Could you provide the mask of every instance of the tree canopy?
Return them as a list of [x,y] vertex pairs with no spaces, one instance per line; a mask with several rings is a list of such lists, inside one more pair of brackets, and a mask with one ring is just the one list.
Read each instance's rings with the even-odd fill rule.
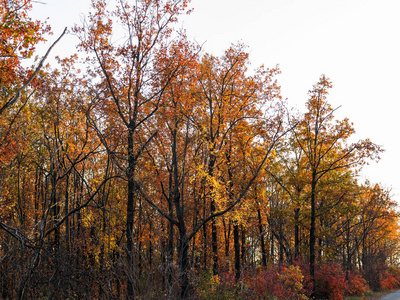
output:
[[[264,299],[270,297],[281,299],[342,299],[343,295],[360,295],[371,289],[400,287],[400,272],[398,268],[398,212],[389,190],[377,184],[359,181],[358,173],[369,161],[378,160],[382,149],[368,139],[352,142],[355,130],[349,119],[338,120],[327,98],[332,82],[324,74],[309,93],[305,114],[293,113],[282,98],[276,77],[280,68],[251,68],[248,48],[241,43],[233,44],[220,56],[205,52],[175,26],[180,15],[188,12],[188,0],[93,1],[85,23],[70,30],[79,38],[78,52],[45,67],[44,61],[57,40],[34,68],[26,68],[22,61],[32,57],[36,46],[50,29],[45,23],[29,19],[32,0],[0,1],[1,22],[0,29],[0,290],[3,299],[47,298],[52,299],[228,299]],[[114,39],[123,30],[123,38]]]

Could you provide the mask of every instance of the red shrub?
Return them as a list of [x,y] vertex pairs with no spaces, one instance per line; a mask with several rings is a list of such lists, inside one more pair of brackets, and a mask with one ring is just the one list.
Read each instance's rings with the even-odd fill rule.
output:
[[237,287],[237,283],[235,277],[235,273],[233,270],[229,270],[220,274],[220,287],[225,290],[231,289],[229,290],[235,290]]
[[290,266],[284,266],[280,269],[273,267],[269,267],[251,278],[246,279],[248,292],[248,299],[279,299],[292,300],[309,299],[304,295],[303,282],[303,276],[299,267],[292,265]]
[[309,268],[309,264],[305,262],[300,260],[296,260],[295,262],[294,260],[294,265],[299,267],[302,273],[303,277],[303,289],[302,293],[307,296],[310,297],[312,293],[313,289],[313,284],[312,279],[310,275]]
[[346,292],[346,295],[353,296],[363,296],[369,289],[369,287],[366,280],[363,278],[359,272],[349,272],[348,276]]
[[315,298],[320,299],[338,300],[342,300],[346,289],[346,284],[345,277],[341,268],[338,264],[334,263],[326,263],[316,268],[315,273]]
[[245,279],[246,285],[249,292],[249,299],[268,299],[266,298],[282,291],[282,287],[279,283],[279,277],[277,269],[273,267],[269,267],[254,275]]
[[393,290],[399,288],[400,285],[398,279],[389,271],[385,271],[380,277],[380,285],[382,289],[387,290]]

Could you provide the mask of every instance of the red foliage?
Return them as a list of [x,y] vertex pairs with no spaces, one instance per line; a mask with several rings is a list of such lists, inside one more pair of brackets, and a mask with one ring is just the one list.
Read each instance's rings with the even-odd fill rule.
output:
[[387,272],[386,272],[381,276],[380,280],[380,284],[382,289],[387,290],[391,290],[395,289],[395,288],[398,283],[395,277],[391,274]]
[[389,267],[388,269],[381,273],[380,278],[380,284],[381,288],[387,290],[391,290],[400,288],[400,270],[394,267]]
[[313,284],[312,279],[310,275],[309,268],[309,264],[303,261],[299,260],[295,260],[293,263],[294,265],[299,267],[302,273],[303,277],[303,294],[308,296],[309,297],[311,296],[313,289]]
[[350,272],[349,271],[348,276],[346,291],[346,295],[353,296],[363,296],[369,289],[369,287],[366,280],[363,278],[359,272]]
[[236,288],[237,283],[235,277],[235,273],[233,270],[229,270],[225,272],[222,272],[220,275],[220,288],[224,290],[235,290]]
[[269,295],[279,294],[281,288],[278,283],[279,283],[279,279],[278,272],[277,268],[270,266],[260,272],[254,276],[248,277],[244,279],[248,288],[251,299],[265,299]]
[[248,293],[248,299],[268,299],[271,297],[278,299],[286,299],[291,300],[308,299],[304,294],[303,281],[304,277],[299,267],[292,265],[290,266],[284,266],[280,269],[276,267],[271,266],[260,272],[254,277],[250,278],[246,278]]
[[329,262],[316,267],[315,276],[315,298],[320,299],[338,300],[342,300],[346,289],[346,283],[344,274],[339,264]]

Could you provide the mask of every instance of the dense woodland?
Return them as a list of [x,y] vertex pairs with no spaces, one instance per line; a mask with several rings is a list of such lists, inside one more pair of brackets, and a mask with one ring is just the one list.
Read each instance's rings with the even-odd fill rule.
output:
[[389,190],[377,184],[359,181],[358,174],[365,164],[378,160],[382,149],[367,139],[355,141],[353,125],[349,119],[338,120],[327,98],[333,83],[324,75],[311,89],[303,113],[293,111],[282,98],[276,77],[279,68],[251,67],[247,47],[235,43],[220,56],[204,52],[199,45],[189,40],[178,25],[179,16],[188,12],[188,0],[94,1],[82,24],[68,30],[79,39],[76,52],[48,66],[44,57],[33,62],[36,45],[48,38],[49,51],[57,55],[56,36],[45,35],[51,30],[45,23],[30,19],[31,0],[0,0],[0,56],[0,290],[2,299],[306,299],[342,299],[343,295],[362,295],[370,290],[400,287],[400,273],[398,269],[398,214]]

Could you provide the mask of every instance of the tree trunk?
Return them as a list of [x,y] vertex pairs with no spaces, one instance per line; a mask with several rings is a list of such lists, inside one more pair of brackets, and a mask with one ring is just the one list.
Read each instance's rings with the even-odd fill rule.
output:
[[257,209],[258,219],[259,226],[260,240],[261,250],[262,260],[262,264],[265,268],[267,264],[267,258],[265,246],[264,234],[264,230],[263,228],[261,214],[260,209]]
[[296,260],[299,256],[299,246],[300,242],[299,227],[298,223],[299,221],[299,216],[300,208],[296,208],[294,212],[295,226],[295,251],[294,256]]
[[275,264],[275,249],[274,236],[271,230],[270,231],[270,253],[271,257],[270,258],[273,264]]
[[[170,221],[168,221],[168,231],[167,252],[167,267],[167,287],[170,288],[172,284],[172,268],[173,264],[174,248],[174,237],[173,239],[174,232],[173,223]],[[172,216],[172,204],[171,202],[170,213],[171,218]]]
[[[216,275],[218,274],[218,250],[217,231],[217,227],[215,217],[211,222],[211,226],[212,234],[211,239],[212,237],[212,243],[213,261],[213,274]],[[213,199],[211,202],[211,214],[215,213],[216,208],[215,207],[215,202]]]
[[[211,245],[213,256],[213,274],[216,275],[218,274],[218,250],[217,229],[216,220],[214,217],[211,221]],[[211,200],[210,203],[210,215],[214,214],[216,210],[216,206],[214,196],[215,198],[214,192],[214,188],[211,184],[210,189]],[[208,169],[208,175],[212,178],[214,175],[214,169],[216,158],[213,154],[211,154]],[[210,150],[212,151],[215,149],[213,148]]]
[[239,226],[237,223],[235,220],[233,229],[234,236],[235,264],[235,279],[238,281],[240,278],[241,273],[240,254],[240,250],[239,231]]
[[181,288],[180,295],[181,299],[187,299],[190,295],[190,287],[188,274],[189,266],[188,254],[189,242],[186,235],[186,229],[184,225],[180,227],[180,241],[179,258],[180,276]]
[[[65,208],[64,212],[65,216],[67,216],[69,211],[69,175],[67,175],[66,178],[65,198]],[[69,253],[70,249],[70,221],[68,217],[65,222],[65,237],[67,250]]]
[[206,223],[203,227],[203,243],[204,247],[203,251],[203,270],[205,270],[207,269],[208,261],[207,249],[208,243],[207,225]]
[[311,216],[310,237],[310,254],[310,260],[309,264],[310,270],[310,275],[312,279],[313,285],[313,293],[315,290],[315,250],[316,238],[315,234],[316,228],[316,218],[315,205],[316,183],[316,171],[314,170],[312,174],[311,193]]
[[242,264],[245,264],[246,252],[246,236],[245,229],[242,225],[241,228],[241,260]]
[[134,209],[134,201],[135,187],[134,176],[135,164],[134,151],[133,134],[133,130],[129,128],[128,133],[128,168],[127,172],[128,188],[127,211],[126,235],[127,243],[127,266],[128,271],[127,278],[127,299],[132,300],[134,299],[134,292],[133,279],[134,275],[133,256],[133,231]]
[[225,248],[225,257],[228,258],[229,256],[230,244],[231,226],[231,222],[229,219],[228,225],[226,224],[225,219],[226,218],[222,218],[224,228],[224,232]]

